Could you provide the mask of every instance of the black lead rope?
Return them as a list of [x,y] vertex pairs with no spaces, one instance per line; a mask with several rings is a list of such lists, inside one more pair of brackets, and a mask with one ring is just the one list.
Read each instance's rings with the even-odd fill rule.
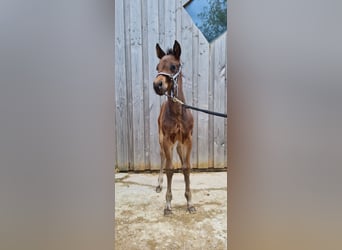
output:
[[207,110],[201,109],[196,107],[190,106],[186,104],[182,104],[183,107],[199,111],[212,115],[223,117],[227,118],[227,114],[220,113]]
[[227,114],[220,113],[212,111],[206,110],[191,106],[186,104],[180,100],[178,98],[174,97],[171,96],[166,93],[165,94],[166,96],[172,99],[173,102],[177,102],[181,104],[184,107],[188,109],[192,109],[198,111],[203,112],[208,114],[217,116],[227,118]]
[[[198,111],[203,112],[208,114],[217,116],[227,118],[227,114],[220,113],[212,111],[202,109],[188,105],[184,103],[180,100],[174,96],[173,97],[165,93],[166,96],[170,98],[175,102],[177,102],[181,104],[184,107],[188,109],[192,109]],[[169,77],[173,82],[173,86],[176,86],[176,90],[177,92],[177,80],[179,73],[180,75],[181,67],[183,65],[180,65],[178,72],[174,75],[169,74],[164,72],[158,72],[157,76],[158,75],[163,75]],[[173,90],[174,91],[175,93],[175,90]]]

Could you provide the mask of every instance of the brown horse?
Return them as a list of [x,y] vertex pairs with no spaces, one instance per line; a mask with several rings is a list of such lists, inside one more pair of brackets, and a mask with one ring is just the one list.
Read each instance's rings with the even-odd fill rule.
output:
[[182,78],[180,58],[181,52],[181,48],[179,43],[175,40],[173,49],[169,49],[166,54],[160,47],[159,44],[156,44],[156,50],[157,56],[160,60],[157,66],[158,73],[153,83],[153,88],[158,95],[164,95],[168,96],[167,100],[162,104],[158,121],[160,150],[161,162],[160,173],[158,179],[158,185],[155,192],[161,192],[163,179],[163,169],[165,168],[167,179],[166,206],[164,210],[164,215],[171,214],[171,205],[172,195],[171,188],[173,172],[172,159],[174,146],[177,141],[177,152],[180,158],[185,182],[185,195],[187,202],[187,210],[191,213],[195,212],[196,210],[191,201],[190,178],[190,157],[192,146],[193,117],[190,110],[186,109],[179,103],[174,101],[173,96],[185,103],[185,100],[182,85]]

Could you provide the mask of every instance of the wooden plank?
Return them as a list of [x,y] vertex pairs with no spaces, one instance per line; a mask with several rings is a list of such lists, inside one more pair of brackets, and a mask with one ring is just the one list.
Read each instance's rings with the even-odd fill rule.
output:
[[150,118],[149,123],[150,131],[149,129],[150,146],[150,150],[149,154],[151,163],[150,164],[152,170],[156,170],[160,168],[160,151],[159,147],[158,126],[157,120],[159,115],[161,98],[153,91],[152,83],[156,75],[156,66],[158,62],[158,59],[156,55],[155,45],[159,42],[159,10],[160,9],[156,8],[155,1],[151,0],[147,0],[148,22],[148,62],[149,68],[148,72],[149,80],[149,84],[148,88],[149,94],[149,114]]
[[[227,74],[228,70],[227,51],[228,53],[227,44],[227,32],[225,32],[223,36],[225,37],[224,40],[224,42],[222,46],[224,46],[225,52],[224,60],[225,68],[224,84],[225,88],[224,111],[226,114],[228,113],[227,106],[228,91],[227,86]],[[227,123],[228,119],[224,119],[224,136],[225,140],[224,155],[224,166],[226,169],[228,165],[227,156],[227,149],[228,145],[227,138]]]
[[[114,142],[114,172],[115,174],[116,170],[119,170],[117,158],[117,140],[116,115],[117,114],[116,107],[115,84],[116,78],[115,61],[114,63],[114,128],[113,132]],[[120,33],[115,33],[116,29],[115,25],[119,23],[116,22],[116,17],[114,17],[114,61],[115,59],[115,53],[116,53],[118,49],[115,45],[118,37],[120,41]],[[115,7],[115,2],[117,1],[114,1],[114,9]],[[123,22],[122,23],[123,25]]]
[[[117,156],[118,158],[117,149],[117,136],[116,119],[117,112],[116,108],[117,104],[116,99],[115,86],[116,78],[115,65],[114,68],[114,128],[113,132],[114,142],[114,150],[113,155],[114,153],[114,174],[118,169],[119,171],[118,161]],[[114,47],[114,59],[115,57],[115,53],[117,49],[117,48]],[[115,40],[115,36],[114,34],[114,38]],[[115,22],[115,20],[113,21]],[[115,23],[113,24],[115,25]]]
[[[209,69],[209,76],[208,97],[208,103],[209,101],[208,109],[211,110],[215,110],[213,109],[214,103],[214,87],[216,83],[215,82],[215,53],[215,43],[211,43],[213,44],[210,44]],[[208,142],[209,140],[208,147],[208,152],[209,156],[208,165],[209,169],[214,167],[214,116],[210,115],[209,114],[208,129]]]
[[175,38],[176,40],[181,41],[182,39],[182,14],[184,10],[182,2],[182,0],[177,0],[176,3],[176,34]]
[[158,1],[158,7],[159,13],[158,17],[159,29],[159,43],[163,48],[165,45],[165,1]]
[[128,170],[133,170],[133,116],[132,111],[133,113],[132,102],[132,90],[131,65],[131,55],[130,36],[131,32],[130,31],[130,1],[124,1],[124,14],[125,48],[125,65],[126,71],[125,69],[126,77],[126,98],[127,120],[127,133],[128,141],[127,139],[128,151]]
[[180,40],[182,51],[181,60],[183,64],[183,89],[185,96],[186,100],[190,105],[192,102],[192,96],[193,98],[192,89],[192,82],[193,84],[192,78],[193,66],[192,68],[193,62],[193,48],[192,50],[193,44],[193,29],[192,22],[186,14],[187,13],[182,13],[182,34]]
[[148,44],[148,10],[147,1],[142,1],[142,13],[141,17],[142,17],[141,21],[142,25],[142,59],[143,59],[142,63],[143,67],[142,66],[143,80],[143,115],[144,123],[143,121],[144,131],[144,169],[150,169],[150,140],[149,136],[150,126],[149,119],[150,121],[149,104],[149,89],[150,85],[149,78],[149,66],[148,59],[149,55]]
[[[193,53],[192,60],[192,68],[193,66],[192,75],[192,104],[194,107],[198,107],[198,75],[199,69],[198,71],[199,59],[199,33],[198,29],[194,28],[193,27],[192,41],[193,39],[192,46],[192,55]],[[198,168],[198,161],[199,163],[198,154],[198,146],[199,148],[198,141],[198,114],[197,110],[192,112],[194,118],[194,122],[193,143],[192,160],[194,168]]]
[[125,53],[125,46],[124,15],[123,17],[124,9],[123,0],[117,0],[115,4],[117,12],[115,16],[115,80],[114,84],[115,90],[115,98],[116,104],[115,111],[116,121],[115,125],[116,135],[116,139],[115,143],[121,146],[117,146],[116,163],[120,171],[128,171],[128,140],[127,133],[128,135],[127,116],[127,108],[126,97],[127,93],[126,86]]
[[[215,99],[214,106],[214,110],[218,112],[224,113],[226,109],[226,83],[225,79],[226,73],[226,45],[225,41],[226,37],[224,34],[214,41],[215,48],[212,52],[215,57],[214,66],[214,95]],[[225,133],[225,128],[224,119],[220,117],[213,116],[214,122],[214,144],[213,142],[214,150],[214,157],[215,161],[214,168],[222,168],[226,166],[225,157],[226,140]]]
[[165,30],[165,40],[164,42],[166,47],[172,48],[176,35],[176,14],[175,16],[176,8],[175,1],[165,1],[165,7],[164,14],[165,24],[164,22]]
[[[198,105],[200,108],[207,109],[209,108],[208,99],[208,93],[209,71],[208,73],[209,65],[209,45],[207,41],[201,32],[199,32],[199,50],[198,81]],[[208,125],[209,119],[207,114],[198,111],[198,168],[207,168],[209,164],[209,157],[208,153],[209,149],[208,147],[209,143],[208,136]]]
[[143,170],[145,162],[144,149],[143,151],[144,139],[144,123],[143,96],[143,87],[142,80],[143,82],[142,66],[142,42],[141,19],[141,0],[131,0],[130,17],[130,29],[131,65],[131,87],[132,91],[133,125],[133,162],[134,170]]

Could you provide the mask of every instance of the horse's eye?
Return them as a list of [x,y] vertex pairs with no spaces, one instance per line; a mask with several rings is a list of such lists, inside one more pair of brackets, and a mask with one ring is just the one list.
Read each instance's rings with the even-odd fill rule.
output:
[[170,68],[171,71],[174,72],[176,71],[176,66],[175,65],[171,65]]

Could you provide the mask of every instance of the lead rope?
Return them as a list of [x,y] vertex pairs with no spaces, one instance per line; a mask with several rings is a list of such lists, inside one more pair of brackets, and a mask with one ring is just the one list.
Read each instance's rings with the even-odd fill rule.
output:
[[186,104],[174,96],[172,97],[166,93],[165,94],[166,96],[171,98],[173,102],[176,102],[180,104],[184,107],[188,109],[192,109],[198,111],[203,112],[208,114],[217,116],[227,118],[227,114],[211,111],[203,109],[202,109],[192,106]]
[[178,77],[181,71],[182,65],[183,64],[180,64],[179,69],[177,73],[173,75],[168,73],[162,72],[158,72],[157,76],[159,75],[163,75],[169,77],[173,82],[173,91],[171,91],[172,96],[165,93],[166,96],[172,99],[173,102],[176,102],[180,104],[184,107],[188,109],[192,109],[198,111],[203,112],[208,114],[222,117],[227,118],[227,114],[221,113],[216,112],[202,109],[188,105],[183,102],[176,97],[178,89]]

